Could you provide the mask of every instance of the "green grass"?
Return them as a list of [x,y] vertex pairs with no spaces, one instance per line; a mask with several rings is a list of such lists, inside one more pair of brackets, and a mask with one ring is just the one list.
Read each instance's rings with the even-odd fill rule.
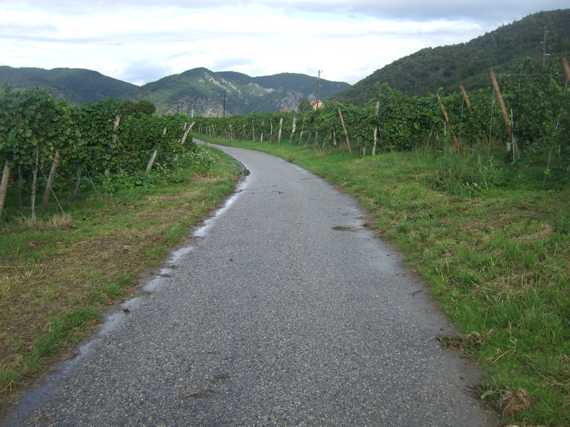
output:
[[[562,185],[553,190],[545,190],[540,179],[525,179],[524,170],[512,172],[500,163],[489,166],[490,158],[470,160],[448,154],[437,155],[429,152],[386,153],[373,157],[361,158],[340,152],[325,152],[286,143],[262,144],[235,140],[231,145],[264,151],[284,158],[318,174],[356,197],[371,216],[370,225],[383,238],[393,243],[405,256],[409,267],[422,275],[442,309],[454,323],[462,335],[451,347],[462,349],[481,366],[485,375],[478,394],[502,413],[505,422],[526,425],[570,426],[570,226],[570,186]],[[210,141],[229,145],[227,140],[205,138]]]
[[151,269],[159,266],[172,248],[184,242],[189,236],[191,227],[203,219],[233,191],[240,172],[239,164],[217,150],[208,150],[215,161],[210,169],[198,172],[190,168],[182,170],[170,179],[157,179],[153,185],[119,190],[114,195],[92,194],[66,208],[66,215],[45,215],[34,227],[24,220],[13,218],[0,226],[0,410],[14,399],[21,388],[46,370],[50,363],[68,356],[72,348],[94,330],[107,307],[132,294],[143,275]]

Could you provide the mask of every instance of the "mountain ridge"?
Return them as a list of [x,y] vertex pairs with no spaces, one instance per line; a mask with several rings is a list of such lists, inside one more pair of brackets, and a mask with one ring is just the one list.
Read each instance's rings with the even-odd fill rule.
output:
[[542,43],[546,34],[548,59],[553,60],[562,55],[570,55],[570,8],[558,10],[535,13],[486,33],[465,43],[422,49],[412,54],[397,60],[377,70],[345,91],[338,94],[335,98],[342,101],[361,103],[370,100],[379,86],[385,83],[407,95],[421,95],[436,91],[440,88],[448,90],[455,88],[462,82],[468,88],[476,88],[488,84],[487,74],[490,68],[494,68],[498,71],[512,71],[520,61],[528,57],[540,59],[543,53]]
[[[315,97],[317,78],[298,73],[280,73],[273,75],[254,77],[234,71],[215,72],[203,67],[193,68],[178,74],[169,75],[152,82],[139,86],[110,77],[93,70],[77,68],[55,68],[50,70],[33,67],[16,68],[7,66],[0,66],[0,83],[19,88],[39,87],[75,103],[97,102],[107,98],[130,100],[146,99],[156,104],[159,111],[165,113],[183,112],[200,115],[224,115],[224,95],[226,105],[225,114],[243,114],[253,112],[267,112],[283,110],[295,110],[301,99]],[[325,99],[349,87],[348,83],[320,80],[321,98]]]
[[74,103],[96,102],[111,97],[126,99],[134,97],[138,89],[136,85],[104,75],[97,71],[79,68],[61,68],[46,69],[35,67],[26,67],[18,68],[7,66],[0,66],[0,84],[4,84],[18,88],[33,88],[38,87],[47,89],[53,94],[64,98]]
[[[255,112],[288,111],[295,110],[302,98],[316,98],[317,78],[297,73],[280,73],[272,75],[254,77],[234,71],[223,71],[217,72],[201,67],[188,70],[182,73],[165,77],[142,87],[141,96],[155,103],[160,111],[196,113],[207,115],[240,114]],[[327,99],[348,88],[350,84],[320,79],[320,98]]]

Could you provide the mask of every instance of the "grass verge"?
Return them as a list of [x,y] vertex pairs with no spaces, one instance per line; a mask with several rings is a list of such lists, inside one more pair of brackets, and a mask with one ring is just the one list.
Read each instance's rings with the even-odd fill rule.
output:
[[32,227],[27,220],[15,220],[0,226],[0,409],[5,409],[25,384],[46,370],[50,362],[66,356],[71,348],[93,331],[106,307],[131,294],[144,272],[160,265],[170,250],[188,239],[190,227],[198,223],[233,191],[240,174],[240,165],[217,150],[208,150],[214,162],[206,172],[196,172],[190,168],[179,171],[174,179],[159,180],[150,187],[119,190],[113,195],[93,194],[74,204],[65,214],[47,218]]
[[506,422],[527,425],[570,426],[570,189],[567,185],[550,191],[529,184],[519,177],[504,181],[492,178],[501,173],[501,167],[475,162],[479,178],[463,183],[459,192],[456,185],[464,174],[449,172],[461,170],[464,160],[425,152],[387,153],[372,157],[361,158],[340,152],[327,152],[285,143],[262,144],[243,141],[234,142],[204,137],[207,141],[268,152],[293,162],[329,180],[357,198],[373,219],[372,226],[380,236],[395,244],[405,256],[409,266],[421,274],[429,285],[433,296],[461,333],[461,337],[439,337],[442,345],[465,352],[481,366],[485,377],[477,394],[496,407]]

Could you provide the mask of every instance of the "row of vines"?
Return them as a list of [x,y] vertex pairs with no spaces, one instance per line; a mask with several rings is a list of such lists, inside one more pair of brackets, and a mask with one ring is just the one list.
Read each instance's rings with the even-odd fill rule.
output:
[[286,139],[293,143],[318,146],[322,148],[339,146],[362,155],[371,155],[384,150],[407,150],[428,145],[437,147],[447,143],[459,151],[471,150],[483,142],[498,145],[507,152],[506,159],[516,162],[524,155],[544,154],[551,168],[555,164],[569,171],[570,149],[570,92],[568,88],[570,69],[566,60],[562,58],[560,67],[545,69],[530,61],[522,65],[519,72],[497,76],[490,72],[489,87],[469,92],[462,86],[454,93],[445,94],[441,93],[421,97],[405,96],[386,85],[379,87],[373,101],[364,106],[360,106],[330,102],[320,109],[301,112],[254,114],[238,117],[197,119],[197,132],[207,135],[227,138],[252,140],[264,143]]
[[0,87],[0,163],[2,170],[0,185],[0,217],[10,191],[14,197],[9,198],[17,207],[31,209],[32,221],[36,220],[36,198],[46,209],[51,199],[59,202],[57,194],[65,194],[71,198],[77,197],[82,186],[103,180],[112,180],[119,176],[148,175],[151,171],[163,171],[174,170],[192,151],[191,124],[186,116],[156,116],[152,104],[144,103],[109,101],[77,107],[55,98],[41,90],[13,90]]

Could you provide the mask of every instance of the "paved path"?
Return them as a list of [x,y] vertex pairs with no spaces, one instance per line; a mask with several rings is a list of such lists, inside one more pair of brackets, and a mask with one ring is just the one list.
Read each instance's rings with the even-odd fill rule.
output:
[[420,282],[405,271],[398,256],[362,226],[364,219],[355,202],[313,175],[282,160],[258,152],[229,148],[222,149],[244,163],[252,173],[224,211],[197,232],[191,246],[175,254],[160,276],[147,285],[145,294],[126,304],[131,313],[119,311],[110,317],[100,334],[81,349],[81,355],[68,362],[23,399],[15,414],[3,422],[9,425],[215,425],[472,426],[490,425],[490,419],[468,392],[468,385],[476,380],[476,374],[458,355],[441,350],[434,337],[451,333],[448,324],[430,302]]

